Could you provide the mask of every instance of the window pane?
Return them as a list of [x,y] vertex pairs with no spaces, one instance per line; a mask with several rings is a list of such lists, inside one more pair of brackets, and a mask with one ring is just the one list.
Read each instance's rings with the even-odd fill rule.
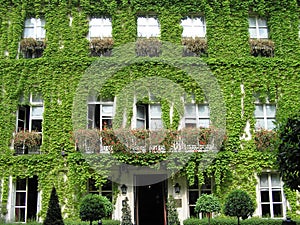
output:
[[252,27],[256,27],[256,18],[252,18],[254,17],[250,18],[249,19],[249,26]]
[[24,28],[24,33],[23,37],[26,38],[35,38],[34,28]]
[[15,208],[15,222],[25,222],[25,208]]
[[261,202],[270,202],[269,195],[269,191],[261,191]]
[[270,210],[270,204],[263,204],[261,205],[262,211],[262,217],[267,217],[267,218],[271,217]]
[[102,192],[101,195],[107,197],[108,198],[111,203],[112,201],[112,193],[110,192]]
[[140,129],[144,129],[145,127],[145,121],[143,120],[137,120],[137,128]]
[[138,118],[142,118],[145,119],[145,110],[146,110],[145,106],[137,106],[137,116]]
[[272,191],[272,196],[273,202],[282,202],[281,193],[281,192],[282,191],[278,190],[273,191],[275,190]]
[[185,116],[188,117],[196,117],[196,105],[186,105],[185,108]]
[[102,120],[102,128],[112,128],[112,119],[110,119],[106,118],[108,119],[104,118]]
[[256,119],[255,129],[256,128],[257,129],[261,129],[265,128],[265,126],[264,119]]
[[191,206],[189,207],[190,211],[190,217],[194,217],[198,218],[198,214],[195,210],[195,206]]
[[93,179],[89,179],[88,182],[89,188],[88,186],[89,192],[92,192],[99,191],[99,187],[98,189],[95,185],[95,180]]
[[280,177],[279,174],[271,174],[271,181],[272,187],[281,187]]
[[16,195],[16,201],[15,205],[18,206],[25,206],[26,200],[26,192],[17,192]]
[[267,28],[259,28],[259,37],[262,38],[268,38],[268,32]]
[[267,21],[264,19],[258,18],[257,20],[259,28],[260,27],[266,27],[267,25]]
[[31,130],[33,131],[42,132],[42,120],[32,120],[32,126]]
[[263,105],[255,105],[255,112],[254,113],[255,117],[264,117]]
[[199,126],[201,127],[208,128],[209,126],[210,120],[208,119],[200,119],[199,122]]
[[43,106],[32,106],[32,116],[43,116],[44,109]]
[[160,119],[151,119],[150,124],[150,130],[155,130],[162,129],[163,127],[162,120]]
[[276,108],[275,105],[266,105],[266,109],[267,117],[275,117],[276,112]]
[[20,179],[18,178],[16,182],[16,190],[26,190],[26,179]]
[[275,119],[267,119],[267,129],[271,130],[275,128],[275,123],[274,125]]
[[102,105],[102,114],[108,115],[112,115],[113,111],[113,106],[111,105]]
[[260,177],[260,187],[269,187],[268,176],[267,174],[262,174]]
[[150,105],[150,109],[151,117],[161,118],[161,106],[159,105]]
[[256,28],[249,28],[250,38],[257,38],[257,33]]
[[199,192],[197,191],[189,191],[189,204],[196,204],[196,202],[199,196]]
[[200,117],[209,117],[210,114],[208,105],[199,105],[198,108],[198,112]]
[[32,94],[32,102],[39,102],[37,103],[43,102],[42,96],[41,93],[36,93]]
[[186,128],[190,128],[197,127],[197,120],[195,119],[185,119],[185,126]]
[[282,204],[273,204],[273,209],[274,217],[282,217],[283,215]]

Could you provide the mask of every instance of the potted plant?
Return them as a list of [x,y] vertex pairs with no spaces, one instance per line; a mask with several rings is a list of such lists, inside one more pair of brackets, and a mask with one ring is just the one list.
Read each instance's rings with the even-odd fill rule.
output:
[[273,57],[274,55],[275,46],[273,41],[268,39],[250,39],[249,41],[251,49],[251,55],[256,56]]
[[42,138],[40,133],[35,131],[21,130],[14,135],[14,140],[13,138],[14,144],[14,148],[16,152],[16,154],[21,154],[38,153],[39,151],[39,147],[41,144],[41,142]]
[[33,38],[23,38],[20,43],[20,49],[23,54],[25,58],[37,58],[41,57],[46,45],[44,40],[37,40]]
[[113,46],[114,43],[112,38],[106,37],[108,38],[93,38],[90,40],[90,44],[91,56],[110,56],[112,52]]
[[152,37],[148,38],[140,38],[137,40],[135,49],[137,57],[138,56],[142,56],[157,57],[161,54],[162,43],[161,42],[158,38]]
[[207,54],[207,42],[206,38],[198,37],[194,37],[196,38],[183,38],[182,40],[182,44],[184,48],[183,51],[183,55],[186,56],[206,56]]
[[258,151],[272,151],[275,149],[275,145],[277,137],[277,135],[275,131],[271,130],[260,129],[260,130],[255,131],[254,137],[254,141]]

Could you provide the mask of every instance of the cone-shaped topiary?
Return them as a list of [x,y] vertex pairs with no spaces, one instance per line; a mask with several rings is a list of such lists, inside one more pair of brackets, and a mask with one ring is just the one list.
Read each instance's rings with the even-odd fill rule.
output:
[[52,190],[49,202],[46,218],[43,224],[44,225],[64,225],[63,219],[62,218],[61,209],[59,205],[59,202],[55,187],[53,187]]

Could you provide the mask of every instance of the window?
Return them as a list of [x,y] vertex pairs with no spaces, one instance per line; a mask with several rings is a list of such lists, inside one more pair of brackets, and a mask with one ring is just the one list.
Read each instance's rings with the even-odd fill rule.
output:
[[34,178],[23,178],[25,179],[18,178],[16,179],[15,188],[15,199],[14,214],[15,222],[27,222],[27,220],[34,220],[34,222],[37,218],[38,196],[38,181],[37,176],[32,177]]
[[207,104],[188,104],[186,105],[185,106],[184,125],[184,127],[190,128],[201,127],[207,128],[209,127],[210,119],[209,120],[210,114],[209,105]]
[[113,104],[113,100],[109,99],[109,100],[91,99],[90,100],[88,104],[88,129],[98,129],[102,130],[106,128],[112,128],[113,112],[114,109]]
[[145,38],[154,37],[159,37],[160,35],[160,26],[157,18],[148,16],[144,16],[146,17],[138,17],[137,20],[137,33],[138,37],[147,37]]
[[[188,187],[188,195],[189,213],[189,217],[199,217],[199,214],[195,212],[195,208],[197,199],[198,199],[201,194],[211,194],[212,192],[212,183],[211,179],[205,176],[204,184],[200,186],[199,185],[198,179],[195,179],[195,184],[191,186]],[[200,217],[202,218],[206,216],[201,214]]]
[[285,199],[283,191],[283,185],[281,180],[279,174],[275,173],[262,173],[260,177],[259,178],[259,206],[260,216],[265,217],[269,217],[273,218],[277,217],[281,218],[285,217],[285,211],[284,213],[285,205],[284,207]]
[[40,39],[44,39],[45,37],[45,20],[40,18],[30,18],[25,20],[25,25],[24,29],[23,38],[29,38]]
[[267,21],[264,19],[256,17],[250,17],[249,20],[249,28],[250,38],[261,39],[267,39],[268,37],[268,32]]
[[[35,93],[30,95],[29,100],[29,104],[23,105],[25,104],[20,104],[17,111],[16,131],[15,138],[15,148],[16,154],[20,154],[39,153],[39,147],[41,143],[42,128],[43,114],[44,110],[43,103],[43,99],[39,93]],[[17,141],[18,135],[19,133],[21,136],[21,132],[28,134],[26,135],[31,135],[32,138],[30,139],[31,143],[26,146],[26,144],[19,145]],[[37,132],[38,134],[31,132]],[[34,142],[33,137],[35,140]]]
[[186,18],[181,20],[181,25],[183,28],[182,38],[183,37],[194,37],[192,38],[199,37],[205,37],[206,35],[206,26],[204,17],[188,17]]
[[91,18],[89,22],[89,31],[88,38],[90,39],[95,38],[99,38],[112,37],[112,25],[111,18],[107,18],[101,17],[103,18]]
[[159,104],[155,104],[143,105],[141,104],[136,106],[136,128],[139,129],[148,129],[153,131],[158,130],[163,128],[162,118],[162,114],[161,105]]
[[256,122],[255,127],[256,130],[261,129],[265,129],[270,130],[274,129],[275,125],[274,125],[276,110],[276,105],[274,104],[255,104],[255,110],[254,114]]

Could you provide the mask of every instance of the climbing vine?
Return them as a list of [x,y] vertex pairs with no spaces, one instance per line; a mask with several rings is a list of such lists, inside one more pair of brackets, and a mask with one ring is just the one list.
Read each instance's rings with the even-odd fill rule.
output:
[[[190,15],[205,15],[207,31],[207,57],[201,59],[209,68],[217,79],[222,90],[226,108],[226,138],[220,151],[212,164],[203,171],[201,164],[202,154],[198,152],[193,154],[185,168],[180,170],[179,174],[187,177],[189,183],[193,184],[197,176],[200,183],[204,181],[204,174],[214,178],[216,193],[220,195],[238,187],[245,189],[255,198],[255,189],[256,181],[254,171],[258,174],[265,169],[276,169],[276,151],[259,151],[254,140],[254,109],[255,93],[259,93],[259,98],[264,101],[268,97],[270,102],[277,104],[277,120],[298,109],[300,105],[299,75],[300,73],[299,6],[296,1],[286,0],[278,1],[234,0],[214,1],[196,0],[192,2],[186,0],[182,1],[114,0],[85,0],[79,1],[21,0],[5,1],[0,4],[0,163],[0,178],[2,187],[1,198],[2,207],[6,208],[9,194],[9,176],[13,179],[38,176],[39,188],[42,192],[42,210],[39,216],[45,217],[52,187],[56,186],[60,201],[64,206],[65,217],[78,217],[78,200],[87,192],[86,183],[88,178],[94,177],[100,186],[106,181],[108,174],[104,172],[99,174],[92,170],[80,153],[76,151],[73,135],[72,110],[76,88],[86,70],[97,60],[109,63],[114,57],[90,57],[89,41],[87,39],[89,17],[108,16],[112,18],[112,32],[114,47],[121,46],[130,42],[135,42],[137,37],[137,16],[155,12],[160,22],[161,32],[160,40],[180,45],[182,28],[180,24],[180,19]],[[44,107],[42,155],[21,155],[15,156],[11,141],[15,130],[17,108],[21,96],[27,96],[33,92],[42,92]],[[161,62],[163,54],[150,61],[135,64],[122,68],[106,83],[101,91],[102,96],[115,96],[124,87],[135,79],[145,76],[151,77],[158,76],[172,80],[190,94],[194,94],[197,102],[203,102],[205,98],[203,91],[181,69],[167,65]],[[25,18],[40,17],[46,20],[46,46],[42,57],[37,59],[25,59],[19,51],[19,44],[22,38]],[[249,43],[248,22],[249,13],[267,18],[270,38],[274,43],[274,57],[251,57],[251,48]],[[136,155],[125,153],[119,153],[114,156],[122,163],[147,166],[167,158],[167,154],[151,153]],[[173,111],[172,122],[170,118],[170,105],[162,98],[163,120],[168,128],[176,130],[180,119],[179,112]],[[286,195],[292,206],[292,216],[297,211],[295,193],[285,188]],[[181,57],[178,62],[183,64],[192,63],[200,58]],[[243,139],[247,122],[250,126],[248,139]],[[170,163],[170,167],[176,168],[176,163]],[[5,214],[5,210],[0,211]]]

